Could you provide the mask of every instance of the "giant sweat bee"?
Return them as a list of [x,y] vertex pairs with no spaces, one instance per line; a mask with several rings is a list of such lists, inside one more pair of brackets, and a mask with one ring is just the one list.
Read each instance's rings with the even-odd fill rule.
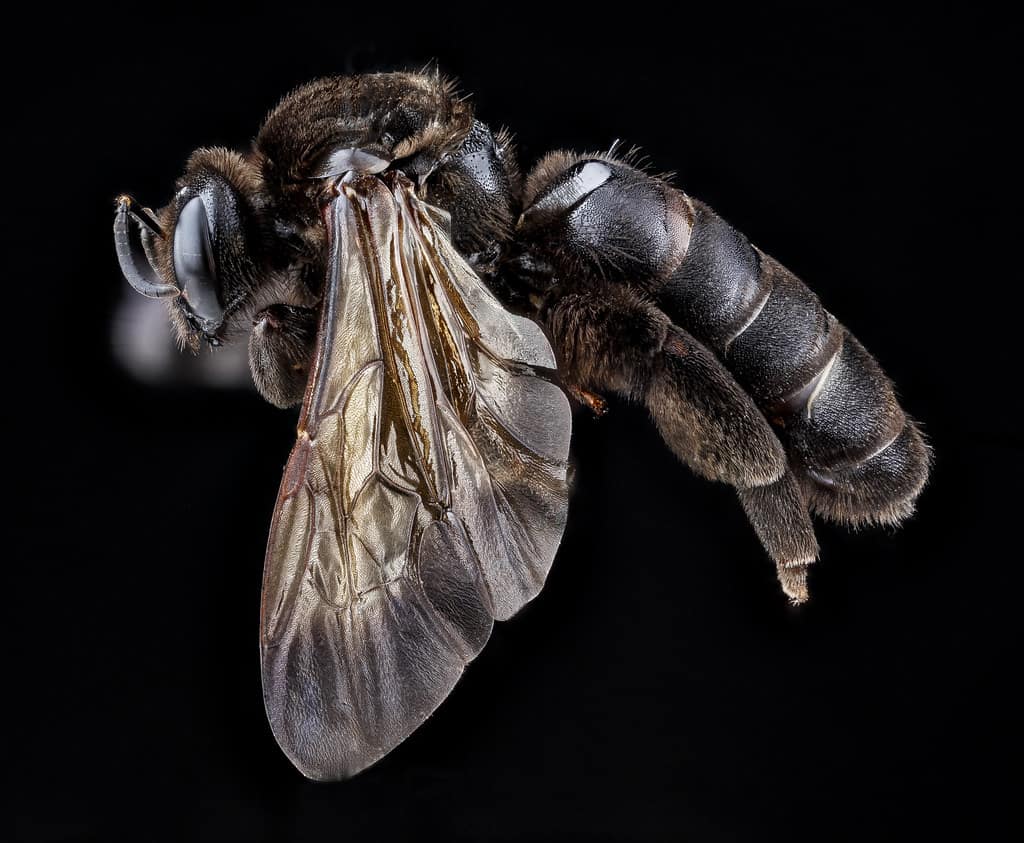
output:
[[541,590],[564,531],[572,397],[599,414],[609,393],[645,403],[667,446],[698,475],[732,485],[791,602],[807,600],[807,568],[819,556],[811,514],[846,525],[895,524],[910,514],[928,473],[930,450],[877,362],[801,281],[702,203],[616,154],[549,153],[523,178],[509,136],[475,119],[471,104],[436,75],[392,73],[317,80],[290,93],[268,116],[249,151],[201,147],[189,159],[171,202],[154,213],[125,195],[118,200],[113,234],[122,271],[137,292],[163,300],[180,341],[191,349],[247,339],[251,373],[261,396],[281,408],[301,404],[298,438],[284,471],[266,553],[261,619],[264,701],[276,740],[302,773],[317,780],[349,777],[375,762],[410,734],[441,703],[488,638],[494,621],[509,618]]

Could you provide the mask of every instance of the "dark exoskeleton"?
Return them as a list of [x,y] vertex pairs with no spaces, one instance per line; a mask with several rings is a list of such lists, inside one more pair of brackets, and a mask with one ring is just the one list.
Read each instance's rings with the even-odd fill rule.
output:
[[893,524],[910,514],[928,475],[930,452],[917,427],[897,403],[892,384],[873,357],[823,306],[807,286],[702,203],[615,158],[555,152],[541,162],[527,179],[511,264],[540,294],[538,315],[552,335],[568,383],[587,390],[612,391],[645,402],[667,445],[698,474],[733,485],[757,534],[776,563],[783,588],[795,603],[806,600],[806,567],[816,559],[818,550],[809,511],[846,525]]
[[296,443],[282,481],[266,556],[261,624],[265,703],[276,738],[300,770],[314,778],[343,778],[371,765],[405,737],[440,703],[487,639],[493,622],[513,615],[543,584],[565,526],[570,412],[551,367],[569,394],[599,414],[608,392],[645,403],[668,447],[699,475],[733,485],[792,602],[807,600],[806,571],[819,553],[810,513],[848,525],[896,523],[911,512],[929,471],[930,451],[877,363],[802,282],[701,203],[612,154],[550,153],[522,179],[508,135],[490,131],[438,76],[380,74],[315,81],[290,94],[270,113],[248,153],[202,148],[191,155],[172,201],[155,213],[121,196],[113,229],[121,267],[133,288],[165,301],[182,344],[195,348],[247,336],[250,367],[259,393],[279,407],[302,404]]

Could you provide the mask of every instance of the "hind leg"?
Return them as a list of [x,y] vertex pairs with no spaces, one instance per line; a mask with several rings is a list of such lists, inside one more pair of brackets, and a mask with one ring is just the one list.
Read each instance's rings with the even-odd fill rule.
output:
[[747,516],[764,547],[776,563],[779,580],[784,591],[794,604],[800,604],[808,599],[806,580],[808,567],[817,559],[818,545],[800,482],[790,469],[777,481],[769,485],[738,490],[738,495]]
[[609,284],[562,296],[545,316],[567,381],[574,392],[611,391],[645,402],[662,437],[679,458],[701,476],[728,483],[739,490],[742,504],[764,546],[775,561],[783,589],[794,602],[806,600],[806,567],[817,557],[817,544],[809,514],[798,483],[788,469],[785,451],[759,409],[712,353],[627,285]]

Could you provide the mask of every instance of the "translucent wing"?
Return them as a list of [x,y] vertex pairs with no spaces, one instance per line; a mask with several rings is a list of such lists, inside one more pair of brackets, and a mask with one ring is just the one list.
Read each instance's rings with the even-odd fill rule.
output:
[[410,734],[443,700],[489,636],[494,619],[506,619],[540,591],[563,532],[567,506],[566,470],[571,419],[563,392],[533,371],[555,366],[550,346],[536,324],[506,312],[447,240],[442,212],[418,200],[403,176],[345,182],[326,213],[331,253],[316,359],[303,407],[298,434],[280,488],[265,563],[261,632],[264,697],[272,728],[283,750],[304,774],[315,779],[343,779],[370,765]]

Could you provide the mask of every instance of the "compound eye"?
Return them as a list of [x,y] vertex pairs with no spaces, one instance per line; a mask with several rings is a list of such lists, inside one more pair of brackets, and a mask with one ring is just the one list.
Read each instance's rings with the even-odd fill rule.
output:
[[181,210],[175,227],[173,247],[173,264],[176,277],[184,298],[192,312],[210,329],[214,329],[220,325],[224,315],[224,308],[221,301],[208,211],[202,196],[195,196],[187,202]]

